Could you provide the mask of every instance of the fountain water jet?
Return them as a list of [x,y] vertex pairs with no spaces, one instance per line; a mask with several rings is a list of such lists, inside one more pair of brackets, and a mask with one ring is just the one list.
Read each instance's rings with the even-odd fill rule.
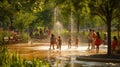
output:
[[54,33],[57,33],[55,34],[60,35],[63,29],[63,26],[60,21],[57,20],[58,16],[58,8],[57,6],[54,10],[54,28],[53,29]]
[[57,21],[54,26],[54,30],[56,31],[57,35],[60,35],[63,29],[63,28],[62,24],[58,21]]
[[70,33],[72,34],[74,30],[74,22],[73,17],[73,13],[71,11],[70,20],[70,24],[71,28],[70,29]]

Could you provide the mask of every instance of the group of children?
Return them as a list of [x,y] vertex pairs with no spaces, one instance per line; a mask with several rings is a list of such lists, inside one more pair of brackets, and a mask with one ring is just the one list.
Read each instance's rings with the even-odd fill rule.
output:
[[97,54],[99,51],[99,47],[102,42],[99,32],[93,32],[95,31],[91,29],[89,30],[88,39],[88,50],[93,49],[97,48],[96,49]]
[[[57,37],[53,34],[51,34],[50,41],[50,50],[52,47],[54,51],[55,47],[55,43],[57,45],[57,49],[61,50],[62,40],[63,39],[59,36]],[[71,38],[71,34],[68,39],[68,48],[71,48],[72,39]],[[78,44],[79,40],[77,36],[76,35],[75,42],[75,47],[78,48]]]
[[54,50],[56,48],[54,47],[56,43],[57,46],[57,49],[60,49],[61,51],[62,40],[60,36],[58,36],[58,38],[54,36],[56,35],[52,34],[51,33],[50,42],[50,50],[52,46]]
[[[95,31],[91,29],[89,30],[88,39],[88,50],[93,49],[97,48],[96,49],[96,53],[100,52],[99,51],[99,47],[103,42],[103,45],[106,41],[107,40],[102,40],[100,35],[99,32],[95,32]],[[118,44],[118,41],[116,36],[114,36],[111,44],[111,50],[112,52],[115,51],[116,48]],[[107,38],[106,37],[106,39],[107,39]]]
[[[88,37],[87,35],[88,39],[88,50],[96,49],[96,53],[100,52],[99,51],[99,47],[103,42],[103,45],[105,41],[106,43],[106,40],[102,40],[101,36],[100,36],[99,32],[95,32],[94,30],[90,29],[89,32]],[[52,46],[53,49],[55,49],[54,45],[55,47],[55,43],[57,45],[57,49],[60,49],[61,51],[62,39],[59,35],[57,38],[54,34],[51,34],[50,41],[50,50]],[[116,36],[114,36],[111,44],[111,48],[112,52],[115,51],[116,48],[118,44],[118,40]],[[68,48],[71,48],[72,40],[71,34],[70,36],[69,34],[68,41]],[[75,47],[78,48],[78,44],[79,40],[77,36],[75,38]],[[106,37],[105,39],[107,39]]]
[[[68,48],[71,48],[72,39],[71,34],[68,39]],[[75,42],[75,47],[78,48],[78,44],[79,40],[77,36],[76,35]]]

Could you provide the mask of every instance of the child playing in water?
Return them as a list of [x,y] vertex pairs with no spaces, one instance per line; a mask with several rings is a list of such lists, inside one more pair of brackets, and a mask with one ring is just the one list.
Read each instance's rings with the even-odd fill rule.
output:
[[69,36],[68,43],[68,48],[71,48],[71,40],[72,42],[71,36]]
[[58,47],[61,51],[62,40],[60,36],[58,36]]
[[75,42],[75,47],[78,48],[78,44],[79,40],[77,36],[76,35]]
[[52,45],[53,49],[56,49],[54,48],[55,40],[54,34],[51,34],[50,41],[50,50]]
[[93,42],[92,35],[92,31],[93,30],[89,29],[89,32],[87,36],[88,40],[88,50],[92,49]]
[[96,37],[94,43],[96,47],[96,53],[100,52],[99,51],[99,46],[100,46],[102,42],[99,32],[96,32]]

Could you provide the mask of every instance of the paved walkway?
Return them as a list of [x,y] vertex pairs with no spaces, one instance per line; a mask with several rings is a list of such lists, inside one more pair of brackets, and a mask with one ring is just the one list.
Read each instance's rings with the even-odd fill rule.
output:
[[[59,59],[60,63],[58,64],[59,66],[57,67],[65,67],[66,63],[67,65],[68,63],[69,67],[120,67],[120,61],[119,59],[115,60],[117,59],[100,58],[97,58],[94,56],[91,55],[97,55],[101,54],[99,55],[104,54],[102,55],[103,57],[106,53],[107,49],[106,45],[101,45],[100,48],[100,52],[98,53],[97,54],[95,50],[87,50],[87,43],[81,43],[79,44],[79,48],[75,48],[73,45],[71,49],[68,49],[67,45],[64,42],[64,45],[62,45],[62,50],[60,51],[57,49],[53,50],[49,50],[49,43],[32,43],[34,44],[22,43],[24,44],[19,44],[9,45],[9,47],[8,47],[10,52],[18,51],[16,52],[23,58],[29,60],[35,58],[48,58],[50,59],[46,59],[51,63],[52,67],[56,67],[56,62],[57,64]],[[57,61],[54,59],[55,57],[57,60]],[[116,63],[113,62],[118,62]]]
[[[31,59],[35,57],[39,58],[50,57],[56,57],[61,56],[65,57],[74,56],[86,56],[94,54],[96,54],[95,50],[87,50],[87,43],[80,43],[78,48],[75,48],[73,45],[71,49],[70,48],[69,50],[65,42],[62,46],[62,47],[61,51],[57,49],[53,50],[49,50],[49,43],[35,43],[31,44],[27,43],[22,43],[24,44],[19,44],[9,45],[9,51],[12,52],[16,51],[19,55],[20,53],[20,56],[26,59]],[[100,48],[100,50],[98,54],[106,54],[106,50],[107,48],[105,45],[101,45]]]

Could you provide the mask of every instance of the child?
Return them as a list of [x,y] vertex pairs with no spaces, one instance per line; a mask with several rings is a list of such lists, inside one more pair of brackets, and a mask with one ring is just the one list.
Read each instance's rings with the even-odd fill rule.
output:
[[58,47],[61,51],[62,40],[60,36],[58,38]]
[[96,32],[96,37],[94,43],[96,47],[96,53],[100,52],[99,51],[99,46],[100,46],[102,42],[99,32]]
[[68,48],[71,48],[71,43],[72,39],[71,41],[71,36],[69,36],[68,43]]
[[88,49],[89,51],[92,47],[93,42],[92,35],[92,30],[90,28],[89,31],[87,38],[88,38]]
[[115,51],[116,47],[118,44],[118,40],[116,36],[113,37],[112,46],[111,45],[112,49],[112,53]]
[[51,34],[50,41],[50,50],[52,45],[53,47],[54,50],[55,48],[54,47],[55,41],[54,43],[55,39],[54,34]]
[[75,47],[78,48],[78,44],[79,40],[77,36],[76,35],[75,42]]
[[95,49],[95,44],[94,43],[97,35],[94,30],[91,31],[92,39],[92,48],[90,49]]

